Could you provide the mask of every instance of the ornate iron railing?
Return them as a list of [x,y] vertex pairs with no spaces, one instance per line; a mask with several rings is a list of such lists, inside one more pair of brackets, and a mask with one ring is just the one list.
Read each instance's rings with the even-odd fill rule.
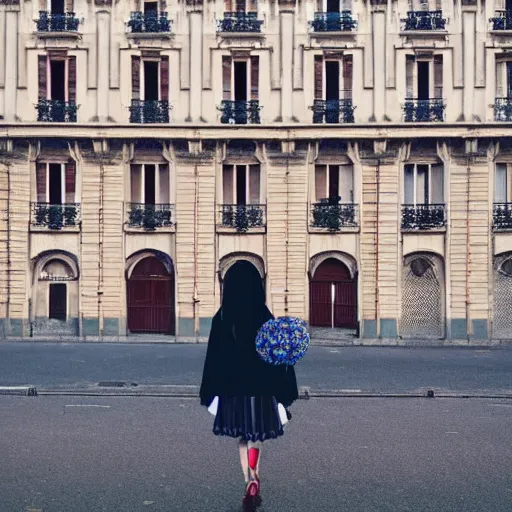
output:
[[446,223],[445,210],[445,204],[426,204],[418,205],[404,204],[402,207],[402,229],[409,230],[426,230],[444,227]]
[[159,13],[154,12],[144,13],[140,11],[131,12],[129,20],[127,24],[131,33],[171,33],[171,20],[168,19],[168,12],[163,12]]
[[129,227],[143,228],[147,230],[154,230],[161,227],[170,226],[175,224],[174,208],[174,204],[156,204],[134,203],[128,203],[126,208],[127,212],[127,223]]
[[258,228],[265,227],[266,223],[266,205],[257,204],[243,205],[224,204],[220,206],[220,217],[219,222],[220,226],[234,228],[239,232],[246,232],[251,228]]
[[495,98],[494,109],[494,119],[497,121],[505,121],[512,122],[512,98]]
[[446,18],[443,18],[441,9],[434,11],[407,11],[407,18],[401,20],[404,31],[422,31],[445,30],[446,22]]
[[346,203],[347,204],[329,204],[329,200],[325,200],[312,205],[311,214],[311,226],[317,228],[326,228],[330,231],[338,231],[343,227],[358,227],[358,205]]
[[35,106],[38,112],[37,120],[45,122],[77,122],[77,111],[79,106],[74,103],[62,101],[63,100],[41,100]]
[[336,124],[341,123],[354,123],[354,112],[355,108],[352,103],[352,99],[342,99],[338,100],[314,100],[314,105],[309,107],[313,112],[313,123],[332,123]]
[[144,100],[132,99],[131,106],[129,107],[130,113],[130,123],[169,123],[169,112],[172,108],[167,100]]
[[236,101],[224,100],[218,108],[222,112],[221,123],[226,124],[260,124],[260,111],[262,107],[259,104],[259,100]]
[[313,20],[309,22],[313,32],[331,32],[352,31],[357,29],[357,20],[354,19],[350,10],[344,10],[341,12],[315,12]]
[[32,217],[31,221],[34,226],[46,227],[57,230],[61,229],[64,227],[77,226],[80,221],[80,203],[55,204],[34,202],[31,203]]
[[512,203],[494,203],[493,208],[493,229],[496,230],[508,229],[512,229]]
[[512,11],[502,10],[497,10],[495,17],[488,19],[492,24],[492,30],[512,30]]
[[425,122],[444,121],[444,111],[446,107],[442,98],[436,99],[419,99],[407,98],[402,106],[405,122]]
[[39,18],[35,20],[38,33],[39,32],[72,32],[77,31],[80,21],[76,16],[74,12],[60,13],[56,14],[48,11],[39,11]]
[[256,33],[260,33],[263,21],[257,19],[257,12],[225,12],[223,20],[217,20],[217,32],[233,32]]

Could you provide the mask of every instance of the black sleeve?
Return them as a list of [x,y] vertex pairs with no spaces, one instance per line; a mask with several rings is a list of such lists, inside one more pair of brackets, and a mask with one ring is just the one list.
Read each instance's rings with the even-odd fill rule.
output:
[[286,409],[288,407],[299,397],[295,371],[293,366],[284,367],[284,366],[280,368],[282,373],[281,378],[281,383],[279,391],[276,395],[277,401],[281,403]]
[[217,376],[218,366],[218,349],[217,345],[220,338],[221,322],[219,315],[215,315],[213,319],[209,337],[203,372],[202,380],[200,388],[200,404],[208,407],[213,399],[215,395],[213,388]]

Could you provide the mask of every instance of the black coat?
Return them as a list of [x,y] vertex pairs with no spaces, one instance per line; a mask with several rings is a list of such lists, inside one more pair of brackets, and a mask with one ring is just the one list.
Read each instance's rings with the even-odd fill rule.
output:
[[[252,331],[241,333],[242,339],[230,330],[230,325],[223,317],[221,308],[214,317],[209,338],[200,391],[201,405],[209,406],[214,396],[273,396],[287,408],[299,397],[294,367],[281,365],[275,366],[267,363],[260,359],[256,351],[255,342],[255,333]],[[260,325],[272,317],[271,313],[265,308],[266,312],[261,321]]]

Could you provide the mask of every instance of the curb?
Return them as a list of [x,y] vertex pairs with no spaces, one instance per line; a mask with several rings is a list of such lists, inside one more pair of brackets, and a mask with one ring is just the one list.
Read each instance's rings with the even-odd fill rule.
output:
[[33,386],[0,386],[0,395],[28,396],[37,396],[37,389]]

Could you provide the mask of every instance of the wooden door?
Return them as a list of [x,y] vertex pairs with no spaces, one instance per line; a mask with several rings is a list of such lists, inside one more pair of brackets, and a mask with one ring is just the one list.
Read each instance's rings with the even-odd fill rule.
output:
[[67,313],[67,287],[65,283],[51,283],[49,286],[49,318],[64,321],[66,321]]
[[139,262],[134,269],[128,283],[128,330],[133,333],[150,333],[175,334],[174,282],[174,275],[168,272],[164,264],[155,257],[148,257]]
[[320,265],[316,271],[310,284],[310,325],[316,327],[341,328],[348,328],[353,329],[357,328],[357,280],[352,278],[347,267],[337,259],[329,258]]

